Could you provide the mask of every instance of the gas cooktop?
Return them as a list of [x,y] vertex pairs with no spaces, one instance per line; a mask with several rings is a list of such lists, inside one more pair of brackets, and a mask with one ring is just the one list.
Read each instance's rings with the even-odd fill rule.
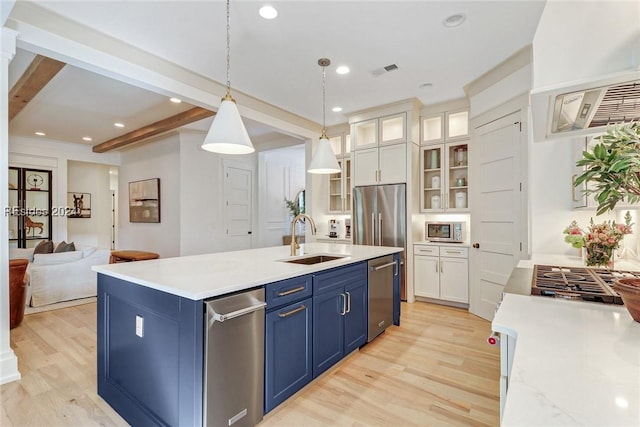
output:
[[618,294],[612,289],[611,285],[616,279],[626,277],[640,277],[640,272],[635,272],[577,267],[568,267],[541,265],[535,265],[533,274],[531,295],[536,295],[553,297],[574,300],[579,300],[613,304],[623,304],[622,300]]

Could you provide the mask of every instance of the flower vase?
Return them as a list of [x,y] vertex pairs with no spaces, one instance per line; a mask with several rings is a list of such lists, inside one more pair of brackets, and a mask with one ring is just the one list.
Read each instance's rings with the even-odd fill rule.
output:
[[613,268],[613,248],[596,244],[586,245],[586,265],[592,267]]

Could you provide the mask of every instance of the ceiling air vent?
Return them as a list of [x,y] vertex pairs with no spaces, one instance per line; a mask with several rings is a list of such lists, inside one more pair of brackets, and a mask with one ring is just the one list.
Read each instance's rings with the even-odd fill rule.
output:
[[391,64],[375,70],[372,73],[374,77],[377,77],[381,75],[398,69],[398,66],[395,64]]

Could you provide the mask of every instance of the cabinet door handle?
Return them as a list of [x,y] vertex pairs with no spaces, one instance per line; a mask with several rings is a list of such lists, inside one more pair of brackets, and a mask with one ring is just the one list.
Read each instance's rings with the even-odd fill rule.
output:
[[302,311],[306,310],[306,306],[304,304],[299,307],[290,311],[283,313],[279,313],[278,316],[282,318],[284,318],[292,315]]
[[343,293],[341,293],[340,296],[342,297],[343,301],[342,300],[343,304],[342,311],[340,314],[344,316],[346,314],[346,310],[347,298],[345,294]]
[[381,178],[382,172],[380,169],[378,172],[378,180],[380,183],[382,179]]
[[299,292],[303,291],[307,288],[303,285],[300,286],[286,291],[278,292],[278,294],[276,294],[280,297],[290,295]]
[[578,202],[581,200],[576,198],[576,192],[575,181],[578,175],[573,173],[571,182],[572,192],[572,201],[574,202]]
[[438,268],[439,262],[436,262],[435,265],[435,270],[437,274],[439,271],[439,266]]
[[372,213],[371,216],[371,237],[374,241],[373,242],[374,247],[375,245],[375,213]]
[[443,265],[443,261],[441,259],[440,261],[440,273],[444,273]]
[[351,310],[351,296],[350,292],[346,292],[345,290],[345,294],[347,295],[347,306],[346,313],[349,313]]
[[399,261],[395,261],[394,264],[395,264],[394,271],[394,276],[398,276],[399,272]]

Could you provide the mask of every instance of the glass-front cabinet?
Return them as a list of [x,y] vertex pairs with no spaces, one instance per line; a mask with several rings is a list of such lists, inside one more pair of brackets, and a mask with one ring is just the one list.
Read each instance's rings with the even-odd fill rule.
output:
[[52,197],[51,188],[51,171],[23,168],[9,167],[9,205],[8,209],[9,221],[9,237],[10,247],[19,248],[27,248],[34,247],[42,240],[51,240],[52,219],[51,212]]
[[468,142],[450,143],[422,147],[420,160],[421,168],[421,211],[455,211],[464,212],[468,211]]
[[349,214],[351,210],[351,190],[352,186],[351,171],[351,141],[349,133],[328,138],[331,146],[340,166],[341,172],[328,175],[328,213],[334,213]]
[[353,143],[356,150],[364,148],[375,147],[379,145],[392,144],[406,141],[407,130],[406,129],[406,113],[402,113],[358,122],[353,125],[354,138]]

